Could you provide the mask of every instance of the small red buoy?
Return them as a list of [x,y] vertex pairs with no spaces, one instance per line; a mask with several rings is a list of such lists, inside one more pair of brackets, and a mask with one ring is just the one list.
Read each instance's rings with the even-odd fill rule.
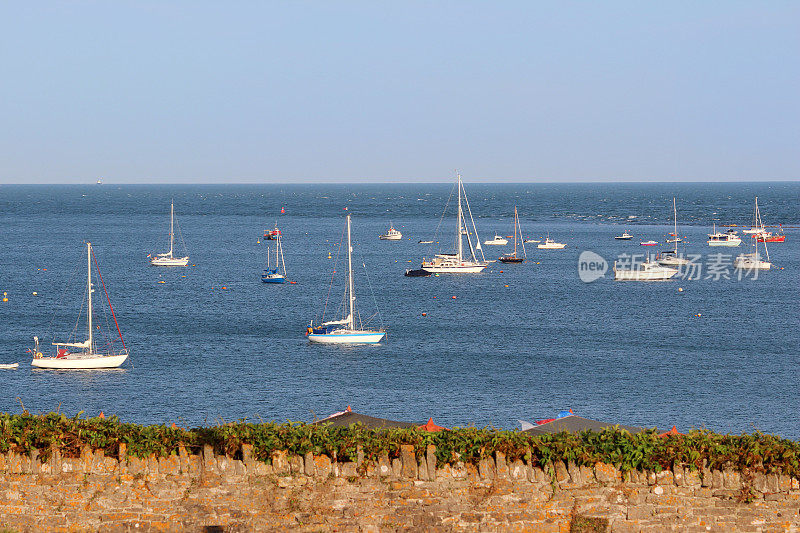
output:
[[290,284],[297,284],[297,282],[295,281],[290,281]]
[[226,290],[227,289],[225,285],[224,287],[223,285],[222,290]]
[[504,271],[502,270],[498,271],[501,273],[504,273]]
[[450,297],[453,299],[454,299],[458,298],[455,296]]
[[436,299],[438,297],[435,296],[432,298]]
[[427,316],[427,313],[423,312],[422,315],[423,317]]
[[283,206],[281,209],[281,214],[285,214],[285,210]]

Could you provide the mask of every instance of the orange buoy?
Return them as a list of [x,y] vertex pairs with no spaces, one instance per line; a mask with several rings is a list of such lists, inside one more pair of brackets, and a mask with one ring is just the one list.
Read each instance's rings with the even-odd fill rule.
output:
[[455,295],[450,298],[455,299],[457,298]]
[[228,287],[224,286],[223,285],[222,290],[226,290],[227,288]]
[[427,313],[423,312],[422,315],[423,317],[427,316]]

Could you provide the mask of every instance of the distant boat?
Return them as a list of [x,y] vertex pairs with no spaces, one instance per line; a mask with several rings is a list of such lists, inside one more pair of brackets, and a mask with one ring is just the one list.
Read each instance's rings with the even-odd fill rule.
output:
[[[452,254],[443,253],[437,254],[430,262],[423,259],[421,268],[431,273],[478,273],[485,269],[488,265],[483,254],[480,242],[461,178],[460,173],[457,177],[457,191],[458,199],[457,204],[456,253]],[[467,223],[462,204],[462,196],[466,205],[475,237],[475,247],[473,248],[472,240],[466,227]],[[462,242],[465,235],[471,259],[466,258]],[[477,254],[481,254],[479,260]]]
[[408,277],[427,277],[431,276],[431,273],[423,269],[407,269],[404,275]]
[[484,241],[485,246],[486,245],[504,245],[508,244],[508,239],[504,238],[501,236],[496,234],[493,238],[494,239]]
[[97,185],[102,185],[103,183],[103,178],[101,177],[102,178],[98,178],[96,182]]
[[386,233],[379,236],[380,240],[402,240],[402,233],[394,228],[392,223],[390,220],[390,228]]
[[616,236],[615,237],[616,240],[631,240],[633,237],[633,235],[628,233],[626,230],[622,235]]
[[522,242],[526,243],[539,243],[542,241],[539,239],[527,239]]
[[429,240],[419,240],[418,243],[421,244],[431,244],[435,241]]
[[655,246],[659,244],[658,241],[650,240],[646,241],[641,241],[640,244],[642,246]]
[[616,260],[613,268],[615,276],[613,279],[623,281],[661,281],[670,279],[678,273],[678,269],[662,266],[656,263],[652,262],[648,259],[637,268],[626,269],[622,270],[617,268]]
[[729,229],[724,233],[716,231],[714,223],[714,233],[708,235],[707,245],[716,247],[720,246],[729,247],[737,247],[742,243],[741,239],[733,229]]
[[11,363],[9,364],[0,364],[0,369],[14,369],[18,368],[19,364],[20,363]]
[[180,257],[174,257],[173,253],[174,249],[174,202],[171,202],[170,227],[169,235],[170,243],[170,247],[168,252],[156,255],[155,257],[152,257],[150,262],[152,266],[175,267],[184,267],[188,265],[189,258],[188,256]]
[[678,237],[677,226],[677,219],[676,198],[673,196],[674,226],[674,231],[673,235],[674,239],[667,241],[674,243],[674,250],[662,251],[657,260],[658,263],[663,266],[672,267],[685,265],[690,263],[690,260],[678,254],[678,243],[682,240]]
[[356,326],[356,318],[354,284],[352,264],[351,217],[348,213],[347,218],[348,282],[345,291],[345,296],[347,304],[347,315],[341,319],[322,322],[319,326],[314,326],[313,321],[307,329],[308,340],[315,343],[334,344],[375,344],[380,342],[386,334],[384,330],[371,330],[363,329],[363,325]]
[[281,232],[278,227],[277,222],[276,223],[274,229],[270,230],[265,230],[263,237],[264,239],[269,240],[276,240],[282,235]]
[[[128,352],[121,335],[113,309],[108,300],[112,318],[117,329],[123,350],[115,351],[111,348],[111,342],[107,342],[99,347],[95,344],[93,318],[93,304],[92,295],[94,291],[92,280],[92,261],[98,266],[92,250],[91,243],[87,242],[87,338],[84,342],[55,342],[51,344],[56,347],[56,353],[51,356],[45,356],[40,350],[38,337],[34,337],[33,358],[30,365],[38,368],[59,369],[94,369],[119,367],[128,357]],[[97,273],[108,299],[108,295],[98,268]],[[70,349],[78,349],[74,352]]]
[[566,244],[562,243],[559,243],[555,241],[550,239],[549,234],[546,238],[544,243],[538,244],[537,248],[542,249],[562,249],[566,247]]
[[499,260],[504,263],[522,263],[526,258],[526,253],[523,242],[521,245],[523,256],[521,257],[517,255],[518,234],[521,241],[522,237],[522,233],[518,215],[517,206],[515,206],[514,215],[514,249],[513,253],[500,256]]
[[286,268],[282,248],[282,240],[280,235],[279,235],[276,242],[275,251],[275,264],[272,268],[270,259],[271,253],[268,247],[267,254],[267,267],[263,272],[261,276],[262,283],[284,283],[286,280]]
[[[752,243],[753,250],[751,253],[741,254],[734,259],[734,268],[742,270],[767,270],[771,269],[771,264],[767,247],[766,242],[756,238]],[[756,196],[755,201],[755,208],[753,222],[753,227],[758,227],[761,231],[758,235],[764,235],[764,228],[759,209]],[[764,250],[767,260],[763,260],[758,250],[758,242],[763,243]]]

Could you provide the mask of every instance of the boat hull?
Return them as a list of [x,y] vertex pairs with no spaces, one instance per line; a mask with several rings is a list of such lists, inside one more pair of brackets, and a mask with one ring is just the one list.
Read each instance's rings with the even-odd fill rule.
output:
[[386,332],[371,332],[367,331],[355,332],[344,332],[340,333],[335,331],[334,332],[322,334],[314,333],[309,334],[308,338],[310,342],[322,344],[378,344],[385,336]]
[[119,355],[101,356],[77,358],[62,357],[64,358],[48,357],[35,358],[30,362],[33,367],[49,369],[93,369],[116,368],[122,365],[128,357],[128,353]]
[[177,258],[163,258],[157,257],[152,259],[150,263],[152,266],[169,267],[185,267],[188,265],[189,257]]
[[505,239],[500,239],[498,240],[484,241],[484,245],[507,245],[509,240]]
[[19,364],[20,363],[11,363],[9,364],[0,364],[0,369],[14,369],[18,368]]
[[689,259],[680,257],[665,257],[667,258],[658,259],[657,262],[659,265],[667,267],[673,267],[678,266],[687,265],[691,262]]
[[397,241],[402,240],[402,235],[380,235],[379,238],[381,240]]
[[741,244],[742,240],[729,240],[727,241],[708,241],[708,245],[712,247],[737,247]]
[[566,247],[566,244],[540,244],[536,247],[539,249],[562,249]]
[[261,280],[263,283],[276,284],[280,284],[285,283],[286,279],[286,278],[282,276],[274,277],[266,277],[262,276]]
[[499,261],[503,263],[520,263],[524,262],[525,259],[521,257],[506,257],[504,256],[499,258]]
[[756,237],[756,238],[758,242],[769,242],[767,243],[784,242],[785,240],[785,235],[780,235],[778,236],[774,236],[763,238],[765,237],[761,236]]
[[473,264],[463,265],[444,265],[440,266],[426,265],[423,264],[421,269],[431,273],[479,273],[488,266],[483,264],[471,265]]

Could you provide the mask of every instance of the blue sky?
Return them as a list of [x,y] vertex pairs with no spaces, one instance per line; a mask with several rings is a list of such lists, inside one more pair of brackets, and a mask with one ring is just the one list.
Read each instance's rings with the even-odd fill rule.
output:
[[4,3],[0,20],[0,183],[86,183],[102,175],[107,183],[182,182],[326,182],[447,181],[456,167],[471,181],[666,181],[783,180],[800,178],[800,2],[565,2],[375,1],[353,2],[255,1],[249,2],[85,1]]

